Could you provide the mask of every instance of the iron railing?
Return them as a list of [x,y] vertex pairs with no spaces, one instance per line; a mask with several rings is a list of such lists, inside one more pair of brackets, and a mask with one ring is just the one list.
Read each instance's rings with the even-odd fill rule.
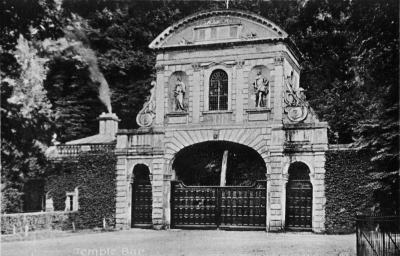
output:
[[371,255],[376,256],[391,256],[400,255],[400,216],[369,215],[356,215],[357,255],[360,256],[367,256]]

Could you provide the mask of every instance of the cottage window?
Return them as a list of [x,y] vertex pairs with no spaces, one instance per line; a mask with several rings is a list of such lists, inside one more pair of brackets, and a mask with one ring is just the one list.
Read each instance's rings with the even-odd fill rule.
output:
[[209,96],[209,110],[213,111],[214,110],[228,110],[228,78],[227,73],[222,70],[215,70],[211,75],[210,79]]
[[75,188],[74,192],[67,192],[66,195],[65,207],[65,211],[77,211],[78,209],[78,188]]

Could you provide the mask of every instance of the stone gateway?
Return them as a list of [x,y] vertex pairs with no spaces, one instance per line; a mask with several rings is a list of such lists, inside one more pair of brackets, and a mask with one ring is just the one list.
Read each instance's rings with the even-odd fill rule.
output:
[[[324,232],[325,212],[324,174],[325,153],[328,149],[327,123],[320,122],[306,101],[303,91],[299,86],[301,54],[286,32],[269,20],[250,12],[229,10],[210,10],[190,15],[165,29],[149,46],[157,53],[156,65],[157,75],[151,97],[137,117],[140,128],[136,130],[118,130],[116,152],[118,157],[117,172],[117,199],[116,220],[117,226],[139,226],[146,222],[157,229],[174,227],[171,203],[176,195],[170,191],[185,188],[183,184],[176,184],[177,177],[173,166],[177,153],[189,146],[211,141],[236,143],[250,148],[257,152],[264,161],[266,181],[262,185],[244,189],[231,189],[222,195],[202,187],[185,189],[194,193],[180,196],[187,199],[186,206],[192,209],[205,209],[197,218],[210,217],[218,205],[218,200],[232,192],[230,199],[235,200],[236,217],[245,212],[236,211],[239,205],[258,207],[257,223],[269,231],[291,228],[309,229],[315,232]],[[137,166],[147,171],[148,183],[135,184]],[[248,210],[245,223],[251,223],[256,211]],[[144,214],[136,224],[133,216],[139,216]],[[254,195],[259,192],[256,206]],[[188,224],[196,224],[197,222],[188,219]],[[207,197],[211,203],[205,204]]]

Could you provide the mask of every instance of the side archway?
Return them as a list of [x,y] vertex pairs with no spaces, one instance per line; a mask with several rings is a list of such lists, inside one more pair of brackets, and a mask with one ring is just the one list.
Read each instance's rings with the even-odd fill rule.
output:
[[151,181],[150,170],[148,166],[144,164],[139,163],[134,166],[132,172],[132,182],[131,211],[131,227],[148,227],[152,225],[152,187],[150,181]]
[[312,230],[313,202],[313,186],[310,179],[311,173],[310,169],[307,164],[300,162],[292,162],[289,167],[286,174],[287,182],[285,188],[285,205],[284,203],[285,211],[284,215],[285,217],[285,228],[295,230]]

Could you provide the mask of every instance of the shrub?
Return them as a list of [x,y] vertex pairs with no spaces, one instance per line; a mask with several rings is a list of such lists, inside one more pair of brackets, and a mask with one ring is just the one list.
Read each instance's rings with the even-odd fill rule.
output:
[[367,213],[371,212],[374,198],[373,193],[366,185],[371,181],[366,172],[370,164],[371,154],[368,150],[359,151],[355,150],[338,150],[336,151],[327,151],[326,158],[325,170],[326,168],[325,183],[326,206],[325,227],[327,233],[350,233],[355,232],[356,228],[355,217],[357,213]]
[[77,186],[79,192],[78,203],[79,207],[78,212],[79,220],[76,227],[83,228],[87,228],[102,227],[103,223],[103,218],[106,218],[107,226],[115,226],[116,196],[116,156],[111,152],[104,152],[96,155],[90,154],[82,154],[75,158],[69,158],[57,163],[54,163],[49,171],[53,173],[48,179],[46,186],[46,190],[53,199],[54,208],[57,212],[65,209],[66,192],[73,192]]

